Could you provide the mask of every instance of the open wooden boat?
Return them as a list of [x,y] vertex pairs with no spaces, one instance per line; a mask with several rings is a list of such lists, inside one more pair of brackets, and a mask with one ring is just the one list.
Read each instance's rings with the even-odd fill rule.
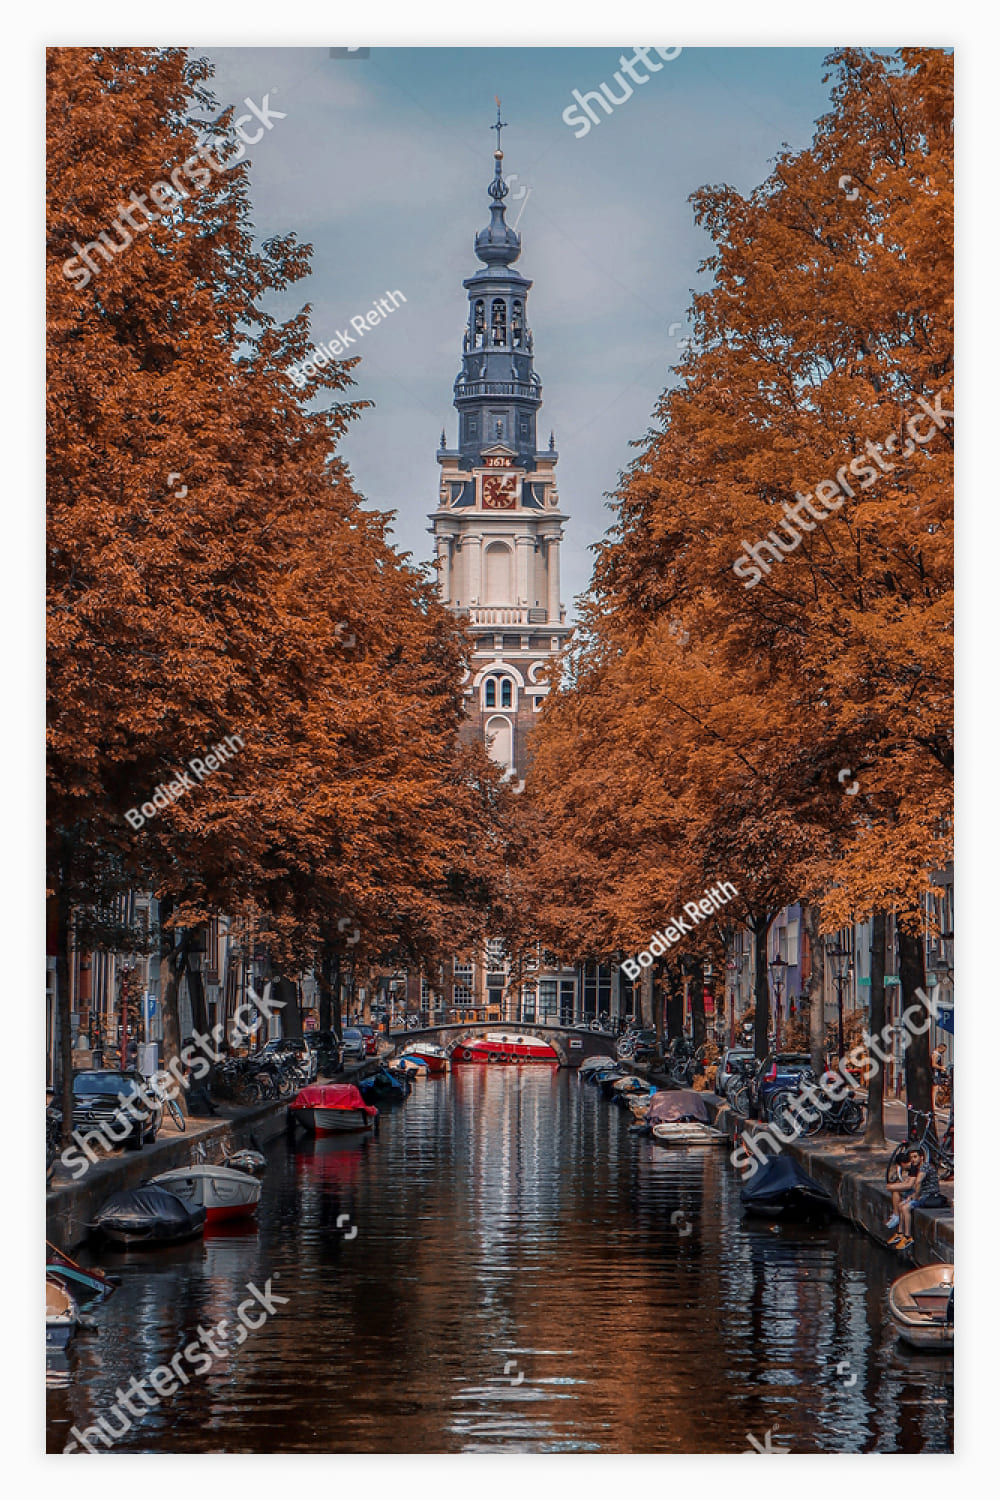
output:
[[120,1278],[108,1274],[96,1267],[86,1268],[80,1265],[68,1255],[61,1251],[50,1242],[46,1241],[46,1273],[52,1273],[69,1286],[80,1303],[85,1303],[96,1298],[107,1299],[120,1283]]
[[889,1312],[899,1338],[913,1347],[924,1350],[951,1351],[954,1346],[954,1265],[943,1263],[925,1266],[906,1273],[892,1284],[888,1294]]
[[78,1307],[66,1283],[58,1276],[46,1273],[46,1348],[63,1348],[75,1332],[79,1319]]
[[662,1146],[724,1146],[728,1144],[728,1136],[709,1125],[698,1121],[661,1122],[652,1126],[652,1138]]
[[534,1036],[514,1033],[488,1032],[484,1037],[470,1037],[452,1051],[450,1060],[455,1064],[544,1064],[557,1065],[559,1060],[558,1054],[549,1044]]
[[261,1182],[249,1173],[218,1165],[197,1165],[177,1168],[157,1175],[151,1182],[175,1195],[187,1206],[197,1205],[205,1209],[206,1223],[211,1224],[224,1220],[249,1216],[255,1212],[261,1195]]
[[353,1131],[373,1130],[378,1114],[377,1106],[367,1104],[355,1085],[319,1085],[313,1084],[299,1091],[289,1108],[289,1117],[317,1137]]

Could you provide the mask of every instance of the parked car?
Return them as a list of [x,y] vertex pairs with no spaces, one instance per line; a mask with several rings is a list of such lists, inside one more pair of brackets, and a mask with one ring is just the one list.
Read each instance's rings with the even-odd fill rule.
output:
[[335,1033],[331,1031],[315,1031],[307,1034],[305,1040],[316,1061],[316,1077],[319,1073],[328,1074],[338,1071],[341,1066],[341,1047]]
[[343,1036],[342,1058],[344,1062],[353,1061],[363,1061],[367,1055],[365,1037],[360,1029],[352,1027],[344,1029]]
[[749,1048],[737,1046],[725,1050],[718,1065],[715,1082],[715,1093],[724,1097],[729,1083],[738,1071],[735,1065],[737,1061],[748,1064],[753,1058],[753,1051]]
[[766,1114],[767,1100],[770,1095],[782,1089],[796,1089],[803,1073],[812,1073],[812,1060],[809,1054],[776,1053],[772,1051],[761,1063],[750,1082],[750,1094],[751,1106],[760,1118]]
[[297,1065],[306,1075],[306,1083],[311,1083],[317,1075],[318,1063],[316,1055],[308,1045],[306,1039],[296,1038],[279,1038],[268,1041],[258,1055],[261,1060],[284,1060],[289,1056],[293,1057]]
[[141,1103],[135,1108],[144,1118],[136,1120],[123,1104],[138,1095],[148,1082],[135,1070],[108,1070],[77,1071],[73,1077],[73,1127],[84,1133],[89,1130],[100,1130],[106,1133],[109,1144],[117,1139],[129,1149],[140,1150],[146,1141],[154,1142],[162,1123],[163,1106]]
[[657,1053],[657,1037],[655,1029],[643,1029],[637,1033],[631,1056],[633,1061],[638,1062],[650,1061]]

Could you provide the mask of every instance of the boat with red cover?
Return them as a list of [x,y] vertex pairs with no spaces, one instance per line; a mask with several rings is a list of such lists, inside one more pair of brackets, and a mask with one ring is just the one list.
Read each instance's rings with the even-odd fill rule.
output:
[[378,1113],[377,1107],[366,1103],[357,1087],[351,1084],[325,1085],[312,1084],[299,1091],[289,1108],[289,1117],[300,1124],[310,1133],[320,1136],[373,1129]]
[[453,1063],[522,1064],[526,1063],[558,1065],[559,1057],[555,1050],[546,1042],[534,1036],[514,1033],[489,1032],[483,1037],[474,1037],[468,1039],[454,1048],[451,1057]]

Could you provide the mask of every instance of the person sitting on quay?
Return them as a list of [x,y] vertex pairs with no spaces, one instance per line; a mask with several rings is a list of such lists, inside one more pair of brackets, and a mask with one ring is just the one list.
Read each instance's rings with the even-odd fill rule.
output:
[[914,1148],[899,1168],[899,1186],[890,1185],[893,1212],[885,1227],[897,1230],[888,1241],[889,1246],[898,1250],[907,1250],[912,1244],[912,1213],[914,1208],[938,1208],[946,1206],[948,1201],[941,1192],[937,1171],[919,1148]]

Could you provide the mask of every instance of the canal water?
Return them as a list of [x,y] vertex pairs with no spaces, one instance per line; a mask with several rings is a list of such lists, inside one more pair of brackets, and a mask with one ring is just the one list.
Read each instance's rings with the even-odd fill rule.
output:
[[289,1299],[235,1348],[131,1422],[114,1448],[142,1452],[488,1452],[737,1453],[779,1446],[798,1453],[951,1451],[953,1417],[953,1359],[905,1352],[887,1324],[885,1291],[900,1263],[843,1222],[821,1230],[743,1221],[737,1176],[722,1149],[672,1151],[628,1134],[629,1118],[569,1071],[468,1067],[447,1078],[418,1080],[407,1102],[383,1113],[377,1137],[319,1141],[279,1138],[271,1145],[257,1224],[161,1252],[103,1253],[99,1262],[122,1277],[122,1287],[95,1313],[97,1326],[48,1359],[48,1447],[53,1453],[103,1415],[117,1432],[116,1389],[162,1365],[225,1318],[233,1325],[250,1283]]

